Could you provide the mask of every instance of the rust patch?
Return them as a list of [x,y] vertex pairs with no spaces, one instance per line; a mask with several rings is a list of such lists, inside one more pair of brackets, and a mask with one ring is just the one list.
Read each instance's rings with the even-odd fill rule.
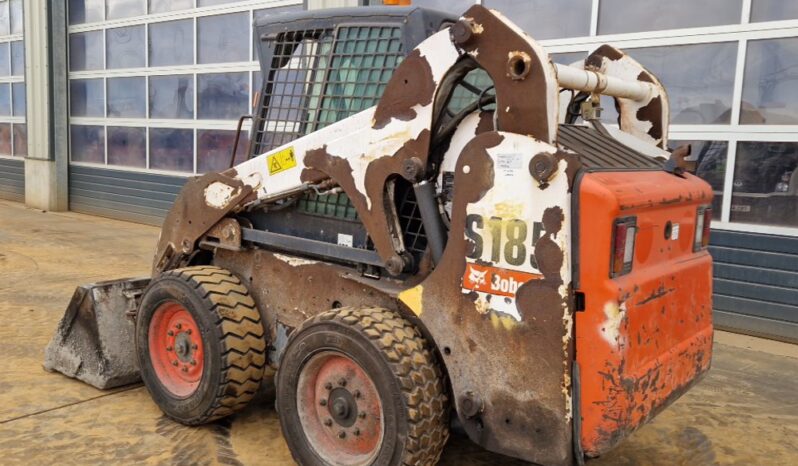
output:
[[655,140],[661,140],[663,137],[662,111],[663,113],[662,99],[660,95],[650,100],[648,104],[637,111],[636,116],[638,120],[651,122],[652,126],[648,131],[648,134]]
[[[496,101],[497,129],[524,135],[530,135],[543,141],[551,142],[557,134],[549,134],[549,117],[557,111],[548,107],[547,95],[548,89],[544,67],[552,65],[548,62],[541,61],[524,36],[519,35],[486,8],[479,5],[474,5],[462,15],[480,27],[483,33],[472,35],[470,40],[459,45],[490,75],[495,87]],[[508,72],[508,61],[511,53],[515,56],[522,56],[530,58],[524,68],[524,79],[514,79],[514,75]]]
[[425,106],[431,103],[436,87],[431,68],[426,58],[421,56],[420,51],[416,49],[408,55],[394,72],[375,110],[372,128],[380,129],[388,125],[392,119],[407,121],[414,119],[417,115],[413,107],[418,105]]
[[[255,194],[250,186],[235,178],[237,172],[232,169],[221,173],[209,173],[199,177],[190,178],[181,190],[165,219],[161,231],[161,236],[154,256],[152,273],[154,277],[161,272],[186,265],[191,254],[195,251],[198,239],[224,217],[244,204],[255,199]],[[223,208],[212,207],[205,201],[205,189],[210,185],[217,182],[222,183],[233,188],[234,192],[229,201]]]

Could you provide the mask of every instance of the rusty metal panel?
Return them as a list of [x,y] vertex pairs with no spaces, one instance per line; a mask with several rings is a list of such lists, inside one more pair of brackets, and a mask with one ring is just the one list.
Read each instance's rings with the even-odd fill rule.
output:
[[559,125],[558,143],[565,148],[572,150],[580,155],[580,159],[585,168],[646,169],[661,169],[663,165],[661,161],[636,151],[608,135],[603,134],[591,127],[578,125]]
[[[703,377],[709,368],[712,351],[712,261],[707,250],[693,251],[693,244],[697,209],[712,202],[711,187],[695,176],[678,177],[662,171],[639,171],[632,177],[623,172],[602,172],[585,174],[580,183],[578,210],[579,242],[579,290],[585,294],[586,308],[576,316],[576,359],[580,367],[582,432],[580,437],[583,448],[590,457],[601,455],[662,410]],[[615,218],[636,217],[637,227],[633,261],[630,273],[610,279],[610,252],[607,245],[613,244],[612,232]],[[664,234],[669,225],[671,235]]]

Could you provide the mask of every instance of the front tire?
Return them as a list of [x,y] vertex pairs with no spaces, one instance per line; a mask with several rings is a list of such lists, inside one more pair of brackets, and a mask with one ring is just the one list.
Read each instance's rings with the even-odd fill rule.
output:
[[302,465],[364,466],[369,465],[429,465],[437,463],[448,436],[449,412],[443,374],[429,345],[414,326],[394,311],[376,308],[361,309],[340,308],[325,312],[308,320],[292,335],[283,355],[277,374],[277,407],[284,436],[295,460]]
[[255,303],[239,279],[227,270],[211,266],[196,266],[165,272],[153,280],[145,291],[137,314],[136,341],[141,376],[154,401],[168,417],[187,425],[197,425],[219,419],[243,408],[255,395],[261,382],[266,361],[264,329]]

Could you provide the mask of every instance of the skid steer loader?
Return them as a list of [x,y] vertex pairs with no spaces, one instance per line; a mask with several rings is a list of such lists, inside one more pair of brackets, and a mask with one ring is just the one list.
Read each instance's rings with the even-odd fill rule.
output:
[[[251,126],[249,158],[227,170],[188,179],[165,220],[153,262],[152,276],[79,287],[46,353],[46,367],[104,388],[141,380],[168,417],[189,425],[212,421],[243,408],[265,381],[276,384],[276,403],[285,439],[299,464],[366,465],[435,464],[447,439],[450,422],[456,418],[472,441],[489,450],[546,465],[572,464],[603,454],[694,385],[710,368],[713,329],[711,319],[711,259],[707,251],[712,194],[710,186],[682,169],[687,147],[668,154],[668,98],[659,80],[622,51],[603,45],[577,66],[554,65],[545,51],[501,13],[476,5],[457,19],[419,8],[369,8],[293,13],[255,23],[264,82]],[[602,125],[597,118],[599,95],[612,96],[619,111],[618,127]]]

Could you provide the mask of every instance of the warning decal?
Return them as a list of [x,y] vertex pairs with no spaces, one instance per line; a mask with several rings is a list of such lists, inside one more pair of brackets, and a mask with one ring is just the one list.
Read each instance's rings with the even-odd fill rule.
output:
[[528,281],[535,279],[542,279],[543,275],[523,272],[490,266],[482,265],[471,263],[467,263],[466,269],[463,277],[462,286],[464,289],[483,292],[495,295],[514,297],[519,287]]
[[297,163],[296,161],[293,147],[289,147],[273,154],[267,156],[267,162],[269,175],[273,175],[295,167],[296,167]]

